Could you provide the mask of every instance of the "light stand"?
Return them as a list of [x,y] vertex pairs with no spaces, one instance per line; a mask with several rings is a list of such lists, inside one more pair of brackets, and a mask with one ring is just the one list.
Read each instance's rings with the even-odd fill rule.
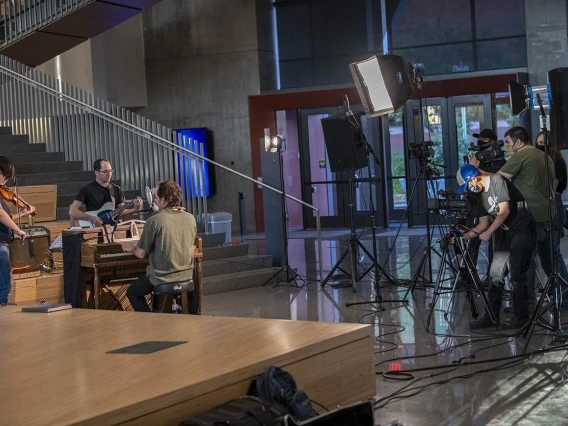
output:
[[385,269],[378,264],[376,231],[375,224],[375,210],[373,196],[371,176],[370,157],[372,155],[376,165],[380,165],[380,162],[375,152],[363,132],[361,130],[366,146],[367,162],[367,166],[369,182],[369,195],[370,201],[369,205],[370,211],[372,236],[373,252],[373,256],[369,256],[368,252],[360,242],[358,242],[359,244],[372,261],[372,265],[365,271],[363,273],[359,279],[361,279],[372,269],[374,269],[374,281],[375,299],[370,301],[351,303],[346,303],[347,307],[356,305],[371,304],[377,304],[380,310],[384,310],[382,303],[385,302],[399,302],[394,300],[384,300],[380,293],[380,281],[383,274],[388,281],[394,284],[396,281],[393,276],[388,273]]
[[274,138],[270,138],[271,140],[280,139],[280,142],[274,143],[274,147],[267,146],[266,149],[277,153],[279,161],[280,182],[281,200],[281,212],[284,252],[284,256],[285,262],[283,267],[279,269],[276,273],[263,284],[263,286],[276,278],[279,282],[274,287],[278,286],[280,282],[289,283],[293,281],[295,287],[299,287],[296,280],[300,279],[305,285],[305,280],[297,274],[295,270],[291,268],[289,264],[288,245],[288,234],[287,217],[286,200],[284,176],[283,165],[283,156],[284,148],[282,143],[283,137],[278,136]]
[[[560,305],[562,297],[560,287],[560,281],[568,286],[568,284],[559,274],[555,246],[555,237],[553,228],[552,201],[555,202],[554,193],[550,194],[551,182],[550,178],[548,133],[546,123],[546,116],[540,94],[537,94],[536,97],[540,110],[543,121],[543,126],[545,158],[545,169],[549,191],[548,216],[548,224],[550,235],[549,241],[550,247],[552,272],[548,278],[534,312],[531,318],[529,326],[524,335],[525,340],[525,345],[523,349],[523,354],[526,353],[536,325],[538,324],[548,330],[558,333],[562,332],[562,325],[560,319]],[[553,314],[552,324],[545,320],[541,317],[547,310],[540,312],[551,287],[553,290],[552,302]]]

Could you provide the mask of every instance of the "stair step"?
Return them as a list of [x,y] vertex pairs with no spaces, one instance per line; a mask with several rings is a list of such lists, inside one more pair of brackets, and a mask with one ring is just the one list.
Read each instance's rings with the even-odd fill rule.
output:
[[0,146],[3,147],[6,145],[17,144],[29,144],[29,136],[27,135],[1,135],[0,133]]
[[71,172],[59,172],[45,173],[23,174],[18,174],[18,182],[20,186],[40,185],[44,185],[64,183],[83,182],[93,178],[94,175],[92,171],[75,171]]
[[0,135],[10,135],[12,134],[12,130],[11,127],[0,127]]
[[44,171],[49,170],[53,173],[66,172],[83,171],[83,165],[82,161],[62,161],[58,162],[49,162],[27,163],[17,165],[16,170],[18,176],[22,175],[31,174],[40,174]]
[[0,145],[0,149],[5,156],[11,157],[7,154],[13,154],[36,153],[46,153],[46,145],[43,143],[36,143],[32,144],[28,143],[15,143],[13,144],[4,144]]
[[65,153],[61,152],[42,152],[40,153],[15,153],[10,155],[10,160],[17,166],[21,164],[39,163],[52,162],[65,162]]
[[203,246],[204,248],[209,247],[216,247],[224,244],[225,240],[225,233],[213,233],[207,234],[198,232],[197,236],[201,237],[202,239]]
[[233,257],[244,256],[248,254],[249,249],[248,244],[239,244],[235,245],[231,245],[216,247],[208,247],[203,249],[203,253],[204,259],[211,260],[215,260]]
[[203,293],[204,295],[237,290],[261,286],[271,278],[276,271],[268,268],[261,268],[263,269],[258,269],[208,277],[203,277]]
[[265,268],[270,268],[272,265],[272,255],[248,255],[246,256],[241,256],[217,260],[203,260],[202,265],[203,277],[209,277],[232,273]]
[[[75,196],[82,187],[92,182],[94,178],[94,173],[92,172],[91,178],[93,179],[88,180],[78,181],[66,183],[57,183],[58,192],[58,196],[61,195],[71,195]],[[116,185],[120,186],[122,181],[118,180],[112,180],[111,182]]]

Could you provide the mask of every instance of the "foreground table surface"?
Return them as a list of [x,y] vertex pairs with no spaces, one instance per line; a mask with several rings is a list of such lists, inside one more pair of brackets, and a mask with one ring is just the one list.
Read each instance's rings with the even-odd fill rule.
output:
[[[365,325],[320,323],[314,322],[87,310],[77,309],[46,314],[21,312],[17,307],[0,307],[0,411],[2,424],[114,424],[122,423],[143,424],[176,424],[194,414],[205,411],[220,403],[246,393],[250,381],[270,365],[277,365],[294,374],[300,388],[305,389],[310,397],[329,408],[354,402],[374,396],[375,390],[371,328]],[[181,341],[186,343],[148,354],[107,353],[143,342]]]

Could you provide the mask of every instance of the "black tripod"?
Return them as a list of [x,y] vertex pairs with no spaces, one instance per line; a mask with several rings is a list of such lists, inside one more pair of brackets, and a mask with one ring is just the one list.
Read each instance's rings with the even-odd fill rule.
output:
[[[425,286],[434,284],[432,277],[432,255],[434,254],[443,260],[443,255],[432,245],[433,229],[430,223],[430,212],[428,208],[428,183],[432,178],[432,170],[429,166],[425,152],[426,148],[432,145],[425,145],[420,148],[422,152],[419,158],[419,172],[417,179],[421,176],[423,180],[423,191],[426,228],[426,248],[417,268],[401,301],[407,303],[409,294],[414,291],[418,282]],[[424,142],[415,145],[428,144]]]
[[[548,218],[548,226],[550,234],[549,241],[549,248],[551,255],[551,262],[552,272],[548,278],[534,312],[529,323],[530,324],[524,334],[525,342],[523,353],[526,353],[535,328],[537,324],[546,329],[560,334],[562,331],[562,325],[560,319],[560,306],[562,298],[561,289],[561,283],[568,287],[568,283],[559,274],[557,260],[564,261],[556,258],[557,251],[553,226],[552,201],[555,206],[555,192],[549,193]],[[551,191],[551,180],[549,162],[549,157],[548,134],[546,124],[546,116],[540,94],[536,94],[537,100],[543,121],[543,125],[545,156],[545,170],[549,191]],[[545,298],[548,296],[550,289],[552,289],[552,304],[553,313],[552,324],[541,317],[547,312],[550,305],[546,309],[542,310]]]
[[[492,310],[487,296],[483,290],[476,267],[459,232],[458,224],[456,218],[449,218],[450,224],[450,232],[440,239],[440,246],[442,250],[442,258],[440,267],[438,271],[429,312],[426,325],[426,331],[428,331],[435,308],[440,296],[444,294],[454,294],[462,290],[457,288],[457,284],[460,277],[464,277],[463,282],[473,319],[477,319],[479,315],[475,303],[473,292],[479,293],[485,306],[486,311],[495,326],[497,327],[497,320]],[[446,281],[444,278],[448,265],[454,273],[454,280],[453,285],[450,289],[442,287],[443,282]],[[455,254],[458,259],[458,267],[456,271],[451,262],[450,253],[451,247],[454,247]],[[453,300],[453,296],[444,314],[444,319],[448,317]]]
[[286,200],[283,165],[283,150],[279,148],[277,153],[279,160],[280,183],[281,199],[281,213],[285,263],[283,267],[279,269],[276,273],[262,285],[265,285],[274,279],[280,281],[274,287],[280,285],[280,282],[289,283],[293,281],[295,287],[299,287],[296,280],[300,279],[305,285],[305,280],[293,269],[289,266],[287,221],[288,217],[286,205]]

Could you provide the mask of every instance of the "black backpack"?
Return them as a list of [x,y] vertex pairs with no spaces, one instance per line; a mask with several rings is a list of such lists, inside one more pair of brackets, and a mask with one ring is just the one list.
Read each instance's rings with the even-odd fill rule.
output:
[[260,375],[256,382],[255,391],[255,395],[262,400],[274,404],[278,404],[286,409],[289,413],[299,420],[305,420],[318,416],[312,405],[310,400],[305,392],[297,389],[297,385],[292,375],[277,367],[271,366]]
[[216,407],[212,410],[206,413],[195,416],[181,423],[180,426],[268,426],[273,425],[277,418],[281,418],[286,414],[286,410],[279,406],[267,403],[257,398],[250,396],[244,396],[238,399],[234,399]]

